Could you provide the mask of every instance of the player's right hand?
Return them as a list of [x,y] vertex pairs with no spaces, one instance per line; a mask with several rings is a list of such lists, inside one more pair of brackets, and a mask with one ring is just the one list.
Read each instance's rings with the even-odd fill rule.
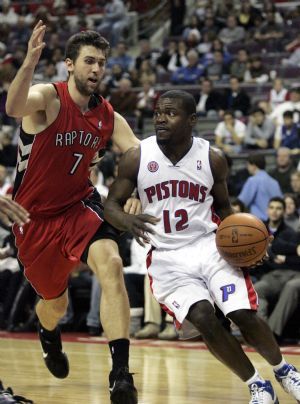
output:
[[28,43],[28,47],[27,54],[24,61],[24,65],[31,68],[35,68],[39,61],[41,53],[46,44],[43,41],[46,29],[46,25],[44,25],[42,20],[41,21],[40,19],[34,28],[31,36]]
[[129,215],[127,225],[128,230],[132,233],[134,237],[139,244],[144,247],[146,243],[147,244],[151,242],[147,234],[147,233],[154,234],[155,232],[151,226],[147,225],[148,224],[155,225],[161,220],[153,216],[146,214],[140,214],[138,215]]
[[21,206],[17,203],[8,198],[1,196],[0,199],[0,219],[5,225],[10,226],[15,222],[16,223],[21,226],[29,222],[29,213]]

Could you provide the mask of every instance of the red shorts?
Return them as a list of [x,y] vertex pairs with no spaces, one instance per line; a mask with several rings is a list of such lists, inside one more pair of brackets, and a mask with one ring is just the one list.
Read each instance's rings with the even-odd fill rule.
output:
[[24,267],[24,274],[38,294],[45,299],[51,299],[56,298],[62,294],[67,287],[70,272],[77,266],[84,251],[91,240],[104,221],[95,210],[81,201],[60,215],[49,218],[45,218],[31,219],[31,222],[21,227],[15,224],[13,230],[15,237],[18,250],[18,257],[21,263]]

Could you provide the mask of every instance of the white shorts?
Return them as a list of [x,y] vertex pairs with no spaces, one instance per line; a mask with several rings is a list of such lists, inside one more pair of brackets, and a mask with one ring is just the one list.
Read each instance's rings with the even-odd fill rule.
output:
[[220,255],[217,250],[215,240],[215,233],[211,233],[184,247],[173,250],[161,250],[153,249],[148,253],[147,264],[152,290],[155,297],[165,310],[176,318],[178,327],[183,322],[191,306],[198,301],[207,300],[212,304],[216,303],[225,316],[229,313],[241,309],[257,310],[258,304],[258,299],[250,277],[247,272],[231,267]]

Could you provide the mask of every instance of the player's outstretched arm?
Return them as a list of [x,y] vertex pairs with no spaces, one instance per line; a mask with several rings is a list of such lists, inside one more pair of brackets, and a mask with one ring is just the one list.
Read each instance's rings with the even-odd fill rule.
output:
[[29,93],[29,91],[35,68],[40,58],[41,52],[45,46],[45,42],[43,42],[46,27],[41,20],[36,25],[29,40],[27,53],[23,63],[9,88],[6,103],[6,111],[9,116],[17,117],[21,117],[29,115],[39,110],[44,110],[46,106],[45,103],[45,98],[42,92],[38,90],[44,85],[34,86],[36,90]]
[[153,233],[153,229],[146,223],[157,224],[158,219],[150,215],[142,214],[135,215],[124,212],[123,207],[127,200],[131,196],[133,191],[136,186],[140,160],[140,147],[134,147],[127,151],[122,157],[119,164],[118,175],[111,187],[106,201],[104,207],[104,216],[107,221],[120,230],[131,232],[139,244],[142,246],[150,241],[146,233]]
[[213,185],[211,193],[214,199],[214,203],[213,205],[217,213],[221,220],[230,215],[233,214],[229,198],[227,183],[228,169],[227,162],[222,152],[218,150],[210,148],[210,152],[209,155],[211,168],[214,180],[214,185]]
[[140,141],[139,140],[134,134],[132,130],[125,119],[121,115],[116,112],[114,112],[114,130],[112,136],[112,140],[115,145],[119,148],[122,153],[124,153],[131,148],[139,145]]
[[21,206],[17,203],[8,198],[4,197],[5,196],[0,196],[0,219],[5,225],[9,226],[13,224],[15,221],[19,226],[23,225],[28,222],[29,222],[29,213]]

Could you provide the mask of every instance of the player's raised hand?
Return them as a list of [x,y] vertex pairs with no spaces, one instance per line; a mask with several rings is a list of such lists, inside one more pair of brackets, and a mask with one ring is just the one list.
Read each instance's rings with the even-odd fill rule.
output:
[[133,235],[136,240],[141,246],[145,246],[145,242],[147,244],[151,241],[146,233],[154,234],[155,232],[153,228],[148,224],[155,225],[161,220],[153,216],[146,214],[141,214],[137,215],[129,215],[127,221],[127,228]]
[[42,51],[46,44],[43,41],[46,29],[46,25],[44,25],[42,20],[39,20],[35,27],[34,28],[28,43],[28,47],[27,54],[25,58],[24,65],[25,63],[28,67],[35,68],[35,67],[39,61],[40,56]]
[[0,197],[0,219],[5,225],[9,226],[13,224],[14,222],[18,224],[19,225],[23,225],[28,222],[29,222],[29,213],[21,206],[15,202],[8,198],[1,196]]

